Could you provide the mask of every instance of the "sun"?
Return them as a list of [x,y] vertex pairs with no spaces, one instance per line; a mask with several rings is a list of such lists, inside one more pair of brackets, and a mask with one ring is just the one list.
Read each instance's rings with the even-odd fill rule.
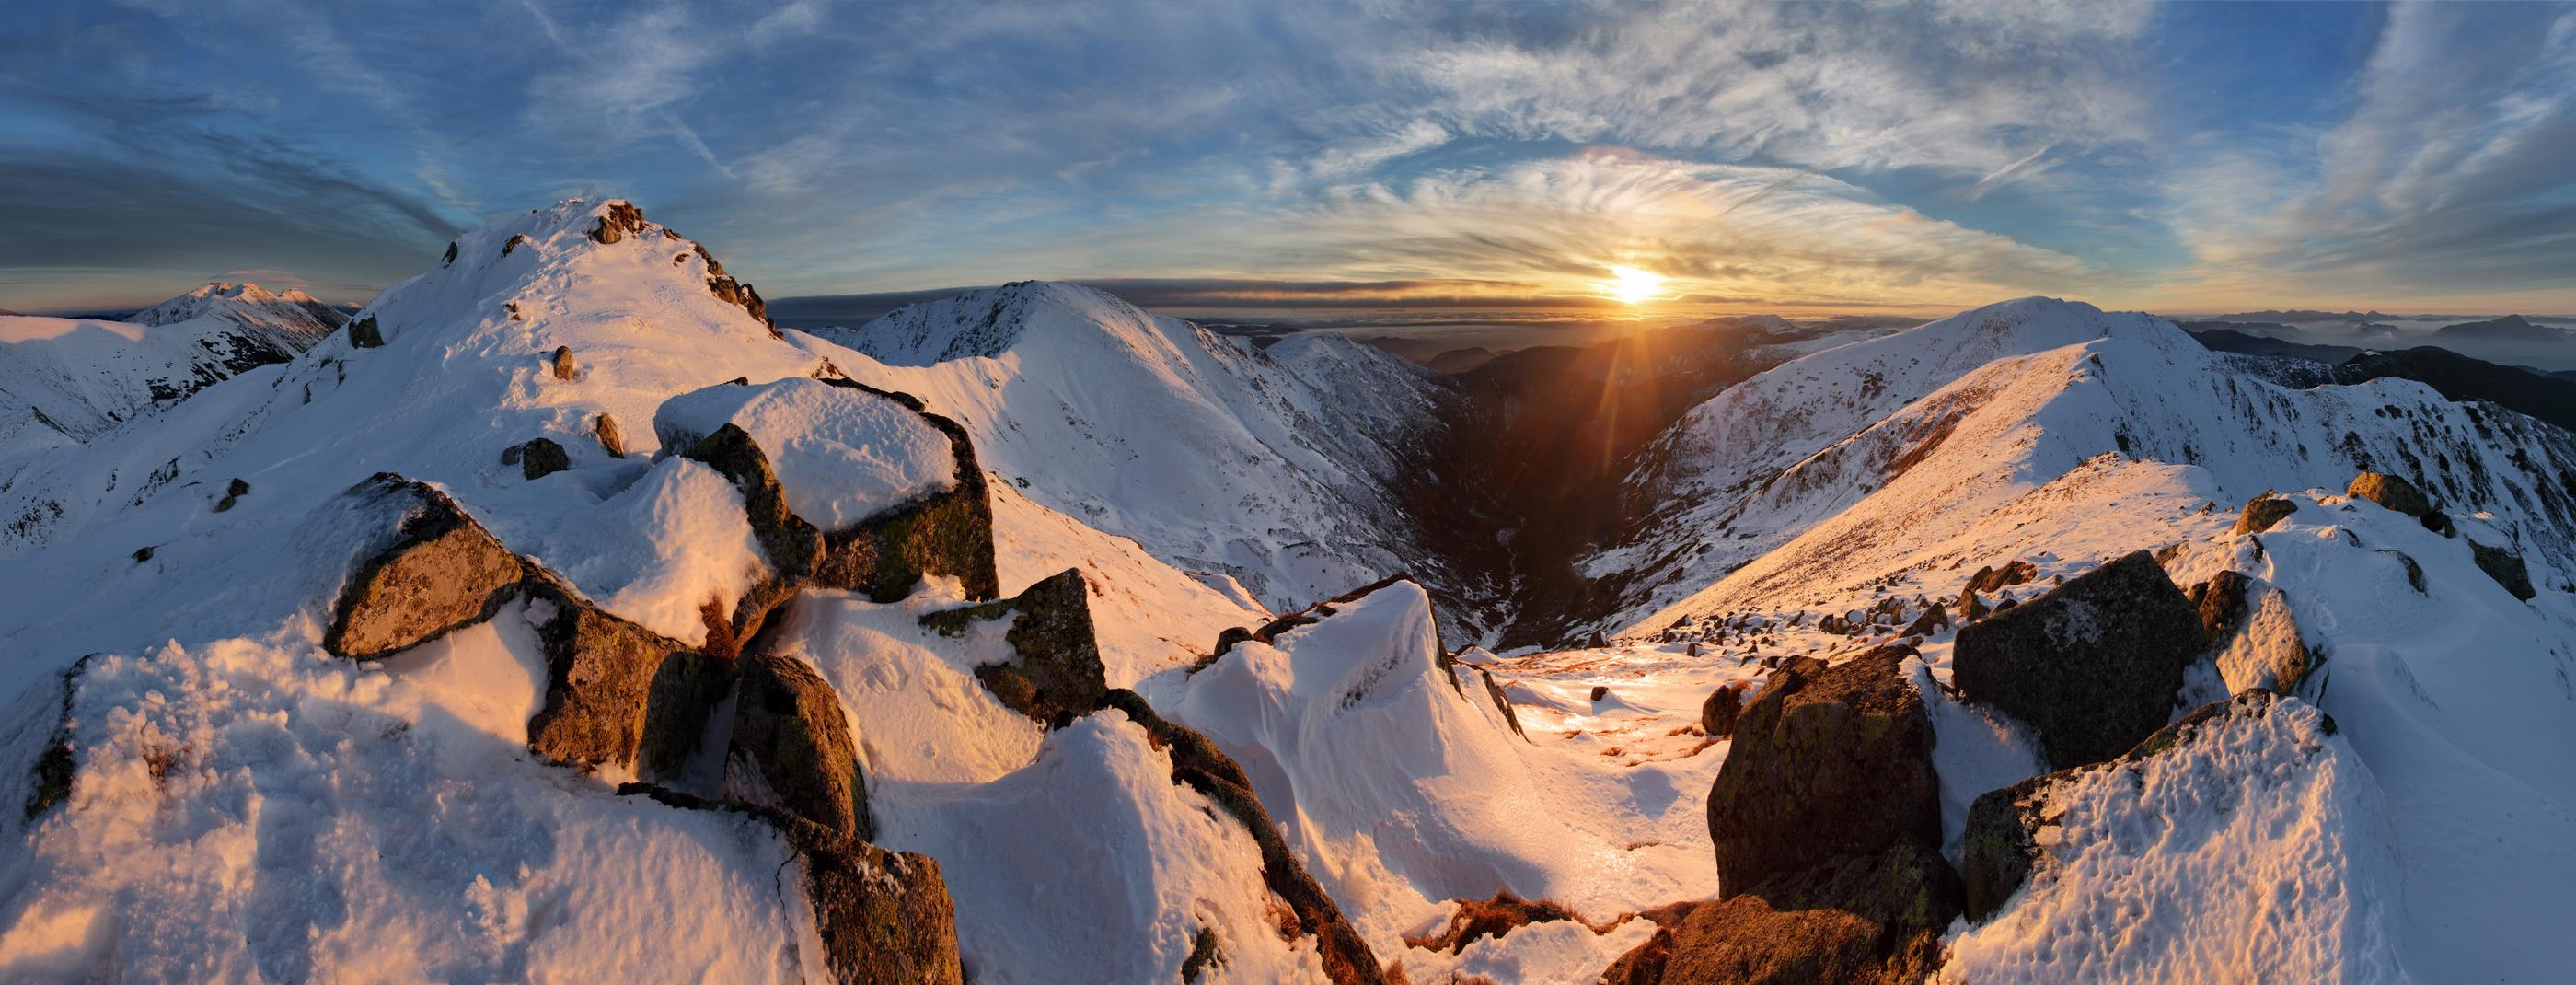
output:
[[1657,274],[1629,266],[1612,266],[1612,277],[1605,285],[1610,295],[1627,304],[1636,304],[1656,297],[1662,289],[1664,278]]

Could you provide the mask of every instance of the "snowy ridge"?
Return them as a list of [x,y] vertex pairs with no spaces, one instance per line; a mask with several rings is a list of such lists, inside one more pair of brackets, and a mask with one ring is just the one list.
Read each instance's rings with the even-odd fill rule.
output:
[[1264,351],[1180,320],[1153,316],[1102,292],[1069,284],[1025,282],[902,308],[860,328],[815,331],[835,367],[860,382],[919,395],[933,411],[958,419],[972,434],[982,462],[1039,503],[1105,532],[1127,536],[1176,568],[1230,574],[1269,607],[1284,611],[1402,570],[1426,571],[1421,536],[1401,496],[1411,463],[1440,426],[1435,414],[1445,396],[1409,363],[1333,336],[1301,336]]
[[252,282],[235,283],[216,281],[133,314],[124,320],[132,323],[159,326],[210,316],[230,320],[261,333],[281,346],[296,351],[306,350],[350,319],[347,314],[322,303],[300,289],[292,288],[275,294]]

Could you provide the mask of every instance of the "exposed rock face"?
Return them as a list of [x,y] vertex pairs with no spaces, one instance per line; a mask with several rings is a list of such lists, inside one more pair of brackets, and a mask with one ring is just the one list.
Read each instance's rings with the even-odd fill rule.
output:
[[2287,595],[2265,583],[2232,570],[2224,570],[2203,583],[2194,585],[2188,596],[2196,603],[2210,646],[2217,651],[2216,667],[2231,694],[2254,687],[2286,691],[2296,687],[2314,667],[2317,658],[2306,646],[2291,609]]
[[2138,551],[2104,565],[2015,608],[1960,628],[1953,651],[1954,683],[1967,698],[1993,706],[2038,729],[2048,762],[2059,768],[2100,761],[2119,754],[2166,723],[2186,669],[2208,644],[2199,611],[2146,551]]
[[1837,856],[1875,853],[1903,844],[1937,849],[1940,840],[1938,788],[1930,755],[1933,739],[1920,696],[1899,672],[1900,661],[1914,652],[1904,646],[1882,646],[1831,668],[1803,658],[1777,672],[1735,722],[1734,745],[1710,791],[1707,808],[1723,896],[1734,896],[1777,876],[1813,866]]
[[1946,605],[1936,602],[1901,630],[1901,635],[1914,636],[1929,636],[1939,630],[1951,628],[1952,624]]
[[506,589],[521,581],[522,563],[441,491],[390,473],[379,473],[343,495],[379,500],[395,506],[402,518],[391,545],[362,562],[343,587],[322,643],[333,654],[365,660],[380,657],[487,618]]
[[442,258],[441,267],[451,266],[458,255],[458,244],[452,241],[447,248]]
[[1940,965],[1940,934],[1960,910],[1959,880],[1933,850],[1907,843],[1872,854],[1841,856],[1810,868],[1773,877],[1750,890],[1695,907],[1614,965],[1605,981],[1611,985],[1701,985],[1705,983],[1759,983],[1777,985],[1816,983],[1875,983],[1913,985],[1926,980]]
[[2214,645],[2228,636],[2241,624],[2247,609],[2246,596],[2254,580],[2238,571],[2230,569],[2220,571],[2209,580],[2193,585],[2185,595],[2194,603],[2205,631]]
[[2508,549],[2490,546],[2471,541],[2470,545],[2475,563],[2517,599],[2528,601],[2535,597],[2536,592],[2529,578],[2527,565],[2519,555]]
[[[1429,934],[1403,939],[1411,947],[1457,954],[1478,939],[1505,937],[1512,929],[1534,923],[1569,921],[1583,923],[1580,917],[1560,905],[1546,901],[1530,901],[1505,890],[1489,900],[1458,900],[1459,906],[1444,926]],[[1598,927],[1595,932],[1607,932],[1608,927]]]
[[2427,496],[2404,477],[2373,472],[2361,472],[2348,485],[2347,494],[2354,498],[2369,500],[2389,509],[2427,521],[2437,512]]
[[1742,695],[1745,688],[1743,681],[1730,683],[1714,690],[1704,702],[1701,711],[1701,722],[1704,733],[1711,739],[1728,737],[1734,733],[1742,708]]
[[712,801],[647,784],[631,783],[619,787],[620,796],[645,795],[672,807],[741,813],[774,827],[799,860],[832,980],[849,985],[963,985],[963,974],[955,934],[954,905],[936,861],[924,855],[890,851],[768,806],[736,801]]
[[375,316],[369,315],[355,320],[348,323],[347,329],[353,348],[374,348],[383,346],[385,341]]
[[[2047,853],[2040,841],[2041,830],[2058,824],[2062,816],[2051,812],[2052,790],[2097,771],[2125,767],[2176,747],[2196,732],[2233,716],[2260,716],[2269,714],[2281,696],[2269,690],[2253,689],[2202,707],[2151,735],[2118,759],[2061,770],[1983,794],[1972,806],[1964,838],[1961,870],[1967,916],[1982,922],[2016,893]],[[2330,717],[2322,723],[2327,735],[2335,729]]]
[[2249,501],[2243,509],[2238,519],[2231,529],[2232,534],[2262,533],[2297,511],[2295,502],[2285,497],[2268,494]]
[[753,802],[769,804],[863,841],[874,837],[865,784],[845,715],[836,693],[814,670],[792,657],[763,652],[744,658],[737,692],[732,745],[727,757],[725,787],[731,793]]
[[639,208],[625,201],[614,201],[609,203],[605,212],[588,235],[595,241],[604,245],[618,243],[628,235],[645,232],[646,224]]
[[519,461],[524,479],[532,481],[551,474],[569,469],[570,465],[568,453],[560,444],[548,438],[539,437],[521,444]]
[[[530,594],[554,606],[554,616],[541,628],[540,637],[548,666],[548,686],[543,705],[529,723],[530,747],[550,759],[576,763],[635,762],[648,744],[658,750],[693,747],[705,721],[703,708],[695,713],[673,706],[654,708],[655,682],[670,661],[691,659],[684,645],[602,612],[553,579],[541,577],[530,582]],[[691,693],[665,686],[665,695],[675,701]],[[702,696],[689,704],[710,705]]]
[[1985,593],[1996,593],[2007,587],[2025,583],[2037,576],[2036,566],[2025,560],[2014,560],[2000,569],[1989,566],[1982,568],[1971,577],[1966,586],[1967,591]]
[[1069,569],[1034,584],[1013,599],[933,613],[920,621],[947,636],[962,635],[971,622],[1010,618],[1006,638],[1015,653],[1009,663],[979,666],[975,674],[1003,703],[1049,727],[1060,727],[1101,707],[1106,694],[1105,669],[1097,644],[1089,608],[1087,583],[1078,569]]
[[32,820],[69,798],[77,770],[72,731],[73,701],[82,675],[93,655],[84,655],[63,673],[60,708],[55,727],[44,749],[31,768],[29,794],[24,806],[24,818]]
[[1366,943],[1292,853],[1240,767],[1201,734],[1160,717],[1142,697],[1126,689],[1109,689],[1104,698],[1104,706],[1118,709],[1147,731],[1155,745],[1171,755],[1174,779],[1208,797],[1245,826],[1261,849],[1265,884],[1295,914],[1298,934],[1315,937],[1325,976],[1336,985],[1384,985],[1387,977]]

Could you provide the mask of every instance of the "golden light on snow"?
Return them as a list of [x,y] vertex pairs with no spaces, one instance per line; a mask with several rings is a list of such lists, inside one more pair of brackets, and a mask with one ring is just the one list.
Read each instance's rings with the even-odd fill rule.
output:
[[1612,278],[1605,285],[1609,294],[1624,303],[1634,304],[1654,298],[1661,291],[1664,280],[1662,276],[1642,269],[1626,266],[1612,266]]

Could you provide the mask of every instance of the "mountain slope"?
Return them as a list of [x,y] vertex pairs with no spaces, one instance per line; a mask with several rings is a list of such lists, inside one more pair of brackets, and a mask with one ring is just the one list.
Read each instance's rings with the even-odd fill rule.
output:
[[969,429],[986,464],[1035,501],[1100,530],[1132,538],[1157,557],[1181,569],[1230,575],[1270,608],[1286,610],[1398,571],[1413,570],[1450,587],[1449,608],[1477,621],[1476,585],[1445,576],[1407,507],[1421,491],[1419,464],[1441,431],[1441,406],[1452,398],[1415,366],[1326,332],[1293,337],[1264,350],[1176,319],[1152,316],[1102,292],[1066,284],[1026,282],[905,307],[856,329],[816,329],[837,369],[865,383],[916,394]]

